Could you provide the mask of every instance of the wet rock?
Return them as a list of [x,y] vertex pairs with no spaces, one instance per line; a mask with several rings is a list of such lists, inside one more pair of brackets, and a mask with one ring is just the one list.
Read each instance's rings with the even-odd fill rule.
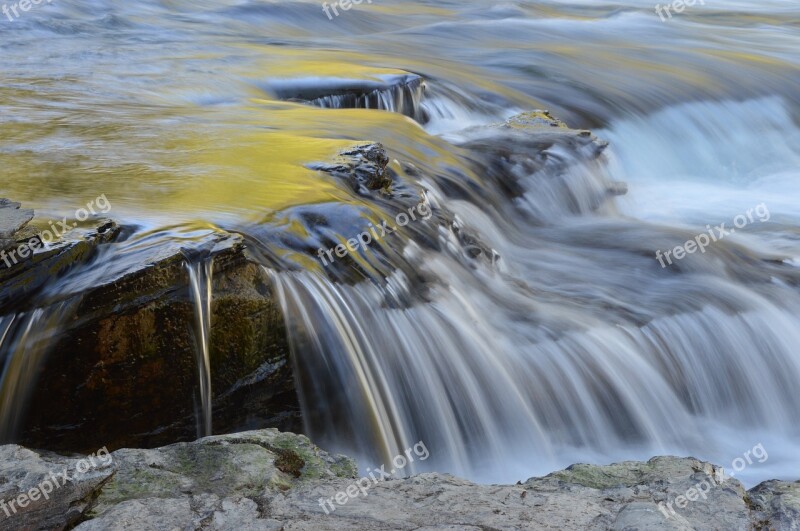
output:
[[265,90],[280,99],[303,103],[324,108],[339,109],[377,109],[401,113],[425,124],[428,118],[420,106],[425,87],[424,81],[419,75],[408,73],[378,74],[362,78],[349,78],[337,77],[281,79],[272,80],[264,85]]
[[35,214],[10,201],[1,200],[0,213],[7,249],[19,249],[22,242],[29,247],[20,260],[7,253],[10,267],[0,262],[0,323],[7,369],[0,379],[0,440],[53,450],[88,452],[100,446],[157,446],[198,436],[199,397],[198,352],[201,347],[187,264],[213,261],[210,348],[211,378],[215,429],[229,431],[271,426],[297,430],[300,420],[282,317],[272,294],[267,273],[249,257],[242,237],[218,230],[184,239],[165,237],[131,238],[112,220],[96,219],[74,224],[54,241],[44,244],[37,230],[28,224]]
[[21,209],[21,204],[0,197],[0,241],[12,242],[15,240],[14,235],[19,231],[33,219],[34,214],[33,210],[27,209]]
[[[708,489],[704,496],[687,494],[701,482],[722,473],[718,467],[692,458],[658,457],[646,462],[624,462],[606,466],[576,465],[562,471],[514,485],[480,485],[445,474],[427,473],[408,478],[364,482],[364,492],[353,488],[359,474],[353,460],[323,452],[303,436],[269,430],[206,438],[152,450],[118,450],[112,454],[116,474],[90,488],[92,504],[77,503],[72,512],[81,514],[78,530],[166,529],[257,530],[275,529],[318,530],[352,529],[356,530],[481,529],[514,530],[545,529],[641,529],[686,530],[739,529],[796,529],[800,521],[797,512],[797,484],[768,481],[746,493],[739,482],[731,478]],[[0,481],[16,492],[21,476],[0,473]],[[688,496],[695,499],[680,509],[674,502],[675,497]],[[24,470],[38,465],[23,461],[14,467]],[[28,452],[13,446],[1,448],[0,452]],[[287,454],[297,466],[285,469]],[[54,456],[51,467],[64,466]]]
[[626,195],[628,191],[628,187],[627,183],[619,181],[613,181],[609,183],[608,193],[613,196],[619,196]]
[[295,429],[300,421],[282,318],[264,269],[248,260],[242,237],[217,231],[191,242],[161,242],[157,245],[141,245],[134,241],[116,242],[114,252],[105,257],[103,263],[51,298],[51,305],[61,304],[71,309],[41,370],[35,392],[30,395],[27,418],[20,439],[25,445],[83,452],[101,444],[115,449],[124,446],[152,446],[196,438],[199,407],[197,353],[201,347],[186,263],[213,261],[211,314],[212,322],[209,343],[214,429],[224,432],[251,427],[277,426]]
[[[552,222],[554,213],[567,211],[577,214],[588,214],[607,205],[610,197],[627,193],[626,183],[608,181],[599,168],[593,168],[609,144],[594,136],[590,131],[572,129],[546,111],[530,111],[515,116],[503,123],[470,128],[460,133],[456,144],[466,150],[474,173],[489,183],[478,190],[463,189],[468,180],[452,177],[443,188],[454,198],[470,198],[475,201],[486,201],[486,190],[495,191],[505,197],[523,204],[526,194],[548,196],[560,207],[549,211],[535,211],[542,206],[530,201],[532,221],[542,223]],[[492,199],[491,203],[502,203],[502,198]]]
[[72,230],[57,241],[44,245],[38,231],[28,226],[15,234],[12,245],[0,254],[0,314],[19,310],[29,306],[33,296],[53,279],[62,276],[77,266],[86,263],[93,257],[99,246],[110,242],[119,234],[119,228],[115,222],[107,219],[96,219]]
[[[505,126],[516,129],[529,129],[533,127],[553,127],[567,129],[568,127],[565,123],[551,115],[549,111],[545,110],[536,110],[521,113],[507,120]],[[580,131],[579,134],[586,136],[592,134],[588,131]]]
[[354,192],[366,195],[371,191],[382,189],[392,185],[392,179],[387,170],[389,159],[383,146],[377,142],[355,146],[348,150],[342,152],[333,163],[317,163],[308,165],[311,169],[322,171],[347,182]]

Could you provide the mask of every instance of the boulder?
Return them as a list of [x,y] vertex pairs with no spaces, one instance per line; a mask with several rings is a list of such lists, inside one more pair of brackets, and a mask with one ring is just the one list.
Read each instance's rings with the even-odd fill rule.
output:
[[773,481],[765,482],[750,490],[746,498],[750,509],[754,529],[761,530],[778,530],[795,531],[800,530],[800,481],[796,482]]
[[172,242],[137,249],[135,244],[118,243],[119,263],[112,260],[94,280],[92,287],[78,286],[58,296],[70,309],[71,317],[54,339],[52,351],[42,368],[39,382],[27,405],[28,413],[20,441],[30,446],[85,452],[100,444],[113,448],[128,446],[155,446],[198,437],[200,410],[198,353],[202,348],[187,263],[213,261],[209,354],[214,429],[223,432],[250,427],[278,426],[295,430],[300,422],[282,317],[264,269],[248,260],[241,236],[215,232],[191,244]]
[[95,219],[78,225],[45,246],[37,230],[27,225],[35,213],[20,209],[19,203],[0,201],[0,221],[7,250],[28,244],[33,253],[7,267],[0,265],[0,343],[10,360],[0,383],[0,440],[53,450],[88,452],[95,447],[156,446],[198,437],[198,418],[202,418],[198,354],[204,345],[196,321],[197,301],[193,300],[188,266],[213,263],[209,353],[214,429],[222,432],[269,426],[298,430],[300,418],[281,313],[272,295],[267,272],[250,258],[243,237],[215,229],[189,238],[161,237],[156,241],[131,236],[134,231],[106,219]]

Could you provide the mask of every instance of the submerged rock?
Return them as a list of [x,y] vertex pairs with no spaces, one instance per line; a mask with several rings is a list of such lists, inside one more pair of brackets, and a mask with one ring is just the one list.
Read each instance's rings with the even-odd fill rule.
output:
[[[609,143],[599,139],[589,131],[572,129],[546,111],[529,111],[515,116],[502,123],[473,127],[459,133],[456,144],[467,151],[473,171],[487,182],[482,188],[498,192],[523,207],[535,224],[549,224],[566,212],[578,215],[587,215],[609,205],[609,197],[626,194],[627,190],[625,183],[608,180],[598,164]],[[477,200],[486,200],[474,190],[464,190],[463,179],[451,178],[446,189],[454,197],[473,197]],[[541,202],[525,200],[525,195],[549,197],[557,208],[543,209]]]
[[[606,466],[580,465],[514,485],[480,485],[442,473],[426,473],[404,479],[373,480],[365,475],[358,488],[358,471],[352,459],[323,452],[302,435],[265,430],[208,438],[152,450],[121,449],[111,454],[113,468],[100,470],[80,487],[27,507],[8,522],[27,522],[31,529],[59,529],[76,520],[80,531],[138,529],[280,530],[469,529],[481,530],[606,529],[796,529],[800,522],[800,483],[769,481],[746,492],[737,480],[730,478],[697,494],[697,485],[721,475],[718,467],[692,458],[658,457],[646,462],[624,462]],[[15,446],[0,447],[0,455],[16,457],[0,469],[0,483],[8,497],[45,479],[49,471],[74,466],[75,459],[41,455]],[[53,518],[72,499],[70,512],[59,521]],[[687,498],[678,505],[674,502],[680,495]]]
[[[0,242],[5,242],[5,245],[9,245],[15,240],[14,236],[30,222],[34,216],[33,210],[27,209],[21,209],[21,204],[9,200],[4,198],[0,198]],[[2,248],[7,249],[4,245]]]
[[76,265],[83,263],[89,258],[99,245],[110,241],[118,234],[118,227],[112,221],[100,218],[72,227],[70,231],[53,241],[49,238],[43,238],[37,229],[28,224],[34,219],[34,211],[30,209],[22,209],[20,204],[6,199],[0,199],[0,315],[25,304],[29,298],[53,278],[64,274]]

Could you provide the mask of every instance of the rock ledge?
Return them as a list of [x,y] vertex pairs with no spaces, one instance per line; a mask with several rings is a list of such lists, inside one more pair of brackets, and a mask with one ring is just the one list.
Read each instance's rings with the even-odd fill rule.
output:
[[[62,529],[72,526],[81,531],[116,530],[208,529],[219,530],[400,530],[661,529],[800,529],[800,482],[767,481],[747,492],[737,480],[722,476],[720,467],[691,458],[656,457],[646,462],[624,462],[606,466],[580,465],[514,485],[480,485],[445,474],[432,473],[371,483],[365,492],[352,495],[358,476],[354,460],[320,450],[307,437],[270,429],[206,438],[190,443],[180,443],[153,450],[124,449],[111,453],[111,465],[73,476],[73,482],[8,517],[1,513],[3,529]],[[0,499],[8,501],[64,469],[73,469],[77,459],[35,452],[11,444],[0,449]],[[725,480],[682,508],[667,509],[666,504],[712,476]],[[334,510],[324,509],[320,502],[338,496],[344,503],[334,505]]]

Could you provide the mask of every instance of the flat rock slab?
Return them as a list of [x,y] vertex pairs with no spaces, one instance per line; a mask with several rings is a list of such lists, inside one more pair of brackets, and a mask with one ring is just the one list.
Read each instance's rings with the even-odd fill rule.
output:
[[34,211],[30,209],[22,209],[20,203],[13,202],[7,199],[0,199],[0,248],[5,249],[4,240],[9,241],[13,244],[15,240],[14,236],[17,232],[28,224],[34,218]]

